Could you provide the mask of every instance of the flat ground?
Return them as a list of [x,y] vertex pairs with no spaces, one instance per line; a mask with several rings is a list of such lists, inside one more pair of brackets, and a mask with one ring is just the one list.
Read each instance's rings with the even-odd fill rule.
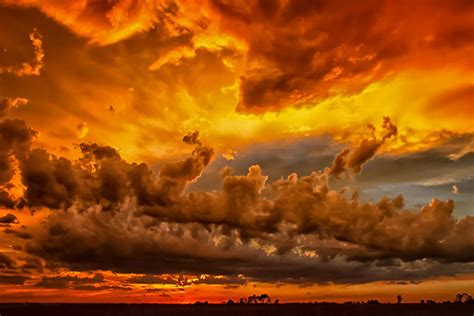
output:
[[455,316],[459,315],[474,316],[474,304],[381,304],[377,305],[355,304],[290,304],[268,305],[203,305],[199,306],[189,305],[134,304],[30,304],[0,304],[0,316],[13,316],[22,315],[41,316],[45,315],[52,316],[84,316],[133,316],[155,316],[170,315],[174,316],[199,315],[222,315],[226,316],[243,315],[255,316],[278,315],[298,316],[303,315],[354,316],[403,316],[436,316],[440,315]]

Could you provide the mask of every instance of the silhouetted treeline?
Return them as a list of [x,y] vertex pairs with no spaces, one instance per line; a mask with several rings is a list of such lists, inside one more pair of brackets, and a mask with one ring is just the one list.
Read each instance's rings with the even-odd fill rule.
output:
[[[241,298],[237,301],[230,299],[222,303],[228,305],[261,304],[279,304],[279,298],[272,301],[269,295],[265,294],[257,295],[254,294],[245,298]],[[470,294],[466,293],[457,293],[453,301],[448,300],[440,302],[435,302],[437,301],[429,299],[425,300],[425,299],[420,300],[420,304],[474,304],[474,299]],[[343,304],[367,304],[371,305],[376,304],[383,304],[379,300],[375,299],[370,299],[365,302],[361,301],[347,301]],[[322,302],[300,302],[302,303],[295,302],[289,304],[338,304],[334,302],[328,302],[324,301]],[[401,304],[403,300],[402,294],[396,296],[397,304]],[[208,301],[197,301],[193,304],[198,305],[205,305],[209,304]]]

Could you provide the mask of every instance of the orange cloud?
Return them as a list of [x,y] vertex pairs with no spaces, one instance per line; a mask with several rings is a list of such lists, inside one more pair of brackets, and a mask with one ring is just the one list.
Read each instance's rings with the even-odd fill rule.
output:
[[0,101],[0,117],[5,116],[11,108],[15,108],[26,104],[30,101],[29,100],[24,98],[5,98]]
[[[456,263],[457,273],[466,274],[472,260],[474,218],[469,216],[459,219],[453,218],[454,202],[435,200],[418,210],[403,209],[403,197],[383,198],[378,203],[362,202],[355,194],[349,199],[344,191],[338,192],[329,187],[330,168],[301,176],[294,173],[267,185],[267,178],[258,165],[251,166],[247,175],[233,175],[224,171],[221,191],[186,192],[186,186],[200,177],[214,157],[214,150],[200,141],[198,132],[185,135],[183,141],[195,147],[188,158],[163,165],[157,175],[145,164],[127,163],[113,147],[80,143],[82,157],[76,161],[54,156],[43,149],[31,147],[31,139],[36,135],[23,121],[4,119],[0,127],[0,139],[11,139],[1,146],[5,160],[18,159],[22,182],[25,187],[24,195],[3,205],[11,209],[50,209],[48,218],[24,231],[9,229],[6,233],[26,240],[24,251],[52,263],[72,269],[102,269],[123,272],[214,274],[228,276],[241,275],[256,281],[312,282],[363,283],[379,280],[422,279],[445,275],[448,262]],[[383,142],[398,132],[388,117],[383,122],[384,134],[380,139],[366,140],[350,154],[345,164],[357,173]],[[12,178],[12,166],[5,162],[3,184]],[[422,264],[424,273],[410,268]],[[239,262],[246,262],[245,267],[233,264],[237,257]],[[386,270],[382,260],[389,260],[388,267],[396,267]],[[9,216],[7,225],[18,223]],[[365,262],[378,263],[368,267]]]
[[148,30],[160,21],[160,13],[171,13],[174,9],[172,2],[158,1],[123,0],[109,1],[91,1],[87,0],[73,1],[52,1],[30,0],[15,1],[9,0],[2,0],[3,3],[16,6],[36,7],[46,14],[67,27],[77,34],[89,38],[92,43],[96,43],[102,45],[110,44],[127,38],[137,33]]
[[34,58],[32,62],[28,63],[22,63],[21,66],[12,66],[0,67],[0,74],[8,73],[13,74],[20,77],[27,76],[39,76],[41,70],[44,66],[43,60],[44,56],[43,44],[41,36],[35,28],[29,35],[30,40],[34,49]]
[[[442,66],[447,63],[460,68],[470,67],[471,61],[466,57],[472,54],[472,38],[474,23],[471,17],[472,5],[465,1],[453,1],[448,3],[424,1],[412,2],[395,2],[386,1],[358,3],[343,1],[261,1],[247,2],[214,0],[210,3],[219,17],[222,28],[247,42],[248,46],[247,63],[241,78],[239,111],[261,113],[270,110],[279,110],[288,106],[302,106],[310,102],[316,102],[335,94],[353,94],[388,75],[408,69],[423,69]],[[447,22],[441,26],[438,22],[440,18]]]
[[369,123],[368,127],[372,132],[372,139],[365,138],[360,143],[352,152],[348,149],[345,149],[338,154],[333,162],[330,172],[333,175],[337,178],[339,178],[341,174],[345,172],[347,167],[355,173],[357,174],[361,172],[363,164],[373,157],[384,143],[386,139],[393,137],[397,135],[397,127],[393,125],[389,117],[384,117],[384,121],[382,126],[386,133],[379,139],[376,138],[375,133],[375,127]]

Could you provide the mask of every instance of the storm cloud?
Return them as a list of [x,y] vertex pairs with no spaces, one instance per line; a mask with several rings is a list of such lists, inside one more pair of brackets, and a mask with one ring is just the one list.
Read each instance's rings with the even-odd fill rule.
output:
[[[418,210],[403,209],[403,196],[391,199],[386,197],[375,203],[360,201],[357,195],[331,189],[328,180],[332,169],[328,168],[305,175],[292,174],[269,184],[259,165],[251,166],[246,176],[224,173],[220,191],[185,191],[187,185],[199,178],[214,157],[213,149],[199,141],[197,132],[182,139],[194,147],[188,158],[165,164],[157,175],[146,164],[127,163],[113,147],[84,143],[79,146],[83,156],[76,161],[54,156],[42,149],[30,149],[30,141],[34,134],[23,122],[5,120],[2,125],[16,127],[0,129],[4,135],[21,135],[5,143],[5,152],[18,160],[25,192],[16,205],[54,209],[43,224],[27,229],[31,236],[26,245],[26,252],[74,269],[104,269],[132,273],[212,273],[232,276],[239,274],[262,280],[275,278],[343,282],[363,282],[377,279],[390,279],[399,274],[406,276],[398,265],[385,276],[376,263],[394,259],[409,265],[428,258],[433,266],[451,262],[467,263],[474,260],[474,218],[469,216],[458,220],[453,217],[454,203],[450,201],[435,200]],[[396,133],[396,128],[385,118],[386,135],[378,143]],[[356,274],[353,270],[364,268],[368,272]],[[351,272],[346,275],[336,272],[339,268]],[[365,159],[356,159],[360,165]]]

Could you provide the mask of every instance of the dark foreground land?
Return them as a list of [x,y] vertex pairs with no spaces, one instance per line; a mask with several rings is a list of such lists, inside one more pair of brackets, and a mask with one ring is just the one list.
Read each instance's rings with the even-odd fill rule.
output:
[[0,304],[0,316],[13,316],[22,315],[41,316],[45,315],[52,316],[77,316],[81,315],[92,316],[127,316],[131,315],[144,316],[151,316],[174,315],[178,316],[195,315],[207,315],[212,316],[222,315],[226,316],[243,315],[255,316],[278,315],[287,315],[291,316],[306,315],[353,316],[370,316],[374,315],[391,316],[399,315],[408,316],[430,316],[447,315],[452,316],[459,315],[474,316],[474,304],[379,304],[375,305],[365,304],[290,304],[268,305],[202,305],[198,306],[192,305],[132,304],[30,304]]

